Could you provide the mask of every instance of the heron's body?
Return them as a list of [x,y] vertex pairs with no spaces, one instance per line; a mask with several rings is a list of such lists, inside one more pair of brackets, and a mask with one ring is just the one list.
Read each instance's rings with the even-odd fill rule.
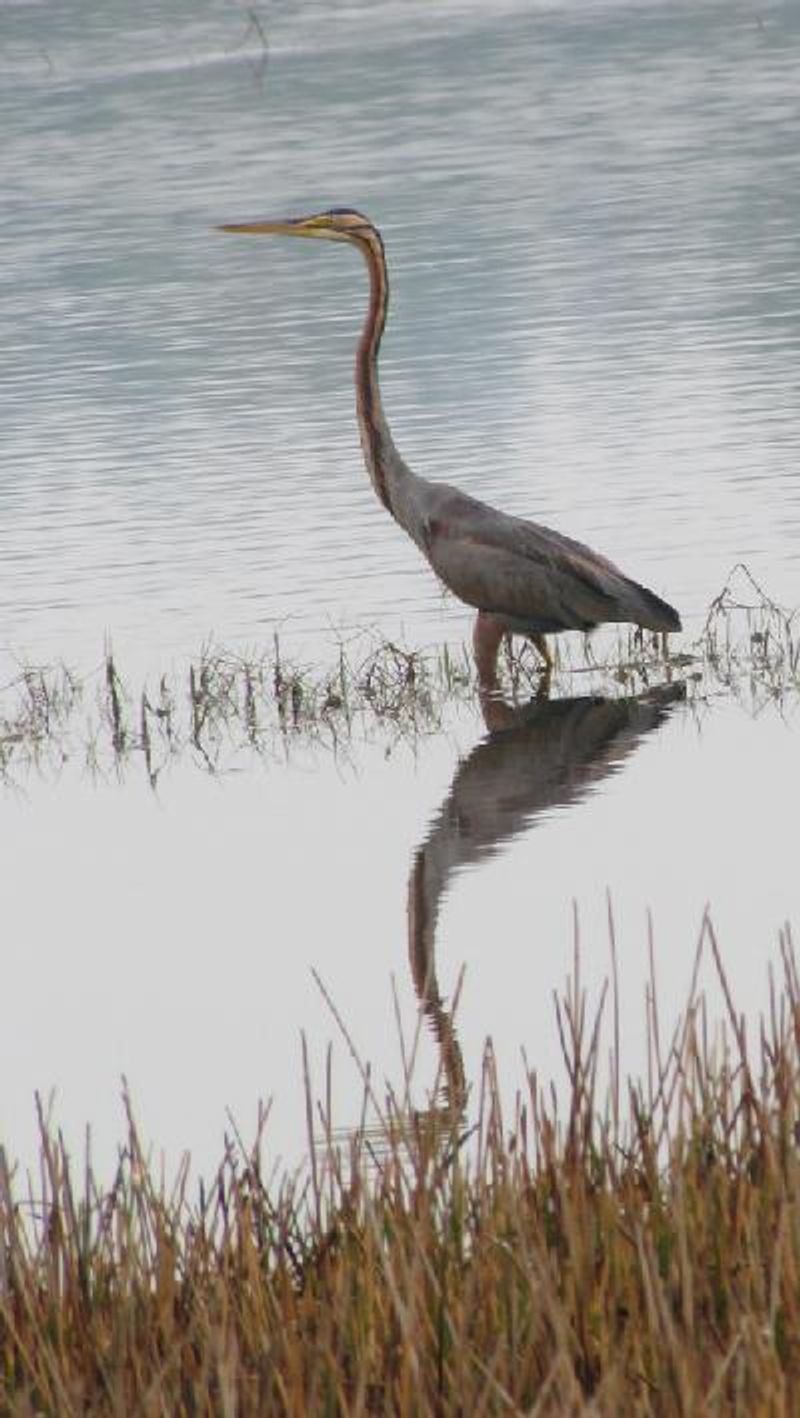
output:
[[360,213],[343,209],[291,221],[226,225],[225,230],[294,235],[346,242],[358,247],[365,258],[370,278],[370,301],[357,352],[355,375],[358,419],[367,470],[379,499],[419,548],[447,589],[479,612],[474,643],[480,678],[484,686],[494,683],[497,649],[504,633],[518,634],[533,638],[550,665],[543,635],[570,629],[588,631],[603,623],[633,623],[657,633],[681,629],[680,617],[672,607],[588,547],[549,528],[500,511],[451,486],[419,477],[405,464],[394,443],[382,407],[376,364],[388,307],[388,280],[382,239],[376,228]]

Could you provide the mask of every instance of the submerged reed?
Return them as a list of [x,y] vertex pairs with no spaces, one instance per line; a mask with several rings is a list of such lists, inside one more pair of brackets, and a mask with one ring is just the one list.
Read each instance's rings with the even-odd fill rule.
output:
[[[307,1169],[272,1184],[265,1182],[262,1127],[252,1149],[231,1145],[213,1182],[190,1201],[186,1167],[170,1189],[149,1170],[127,1097],[128,1133],[110,1189],[72,1162],[62,1139],[41,1117],[41,1194],[25,1199],[7,1161],[0,1160],[0,1409],[13,1414],[529,1413],[786,1414],[800,1412],[800,986],[788,931],[782,939],[782,972],[753,1052],[731,996],[712,924],[704,920],[692,990],[684,1015],[668,1039],[648,989],[650,1063],[645,1080],[621,1081],[618,1010],[591,1012],[576,970],[557,1009],[567,1077],[566,1104],[530,1071],[511,1122],[504,1118],[490,1045],[466,1117],[413,1112],[390,1097],[381,1104],[383,1145],[376,1151],[362,1126],[337,1145],[331,1118],[308,1097],[309,1126],[324,1138]],[[712,1042],[696,976],[704,953],[714,965],[729,1014]],[[603,1100],[598,1080],[610,1052],[609,1087]]]

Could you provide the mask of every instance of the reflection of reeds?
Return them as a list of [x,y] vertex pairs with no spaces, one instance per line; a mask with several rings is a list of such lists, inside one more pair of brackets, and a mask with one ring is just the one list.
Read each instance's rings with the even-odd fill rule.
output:
[[[504,1117],[490,1046],[472,1094],[473,1131],[453,1139],[387,1099],[379,1154],[364,1125],[337,1147],[327,1104],[320,1110],[327,1143],[299,1173],[269,1182],[262,1167],[264,1114],[253,1149],[231,1142],[216,1177],[191,1200],[187,1164],[170,1187],[148,1164],[126,1096],[127,1136],[110,1190],[71,1160],[61,1137],[41,1114],[41,1171],[27,1193],[0,1151],[0,1408],[13,1413],[529,1413],[795,1413],[800,1411],[800,1154],[800,988],[788,933],[782,941],[783,972],[752,1050],[730,994],[713,928],[705,919],[688,1007],[669,1038],[659,1026],[654,985],[648,989],[649,1067],[644,1081],[620,1081],[618,1008],[606,1030],[602,1004],[590,1010],[576,968],[558,1010],[568,1087],[565,1101],[530,1072],[512,1120]],[[715,972],[727,1008],[727,1025],[710,1034],[697,976],[704,955]],[[612,1056],[606,1100],[600,1080],[608,1048]],[[308,1089],[309,1130],[316,1115]]]
[[[241,752],[284,753],[292,744],[309,743],[338,752],[358,738],[380,735],[412,741],[439,728],[453,703],[475,699],[475,674],[466,648],[423,652],[364,635],[339,646],[331,666],[316,668],[290,659],[276,635],[270,651],[246,656],[209,644],[185,672],[161,676],[156,688],[130,689],[109,646],[99,672],[81,679],[65,666],[22,666],[17,676],[0,691],[0,775],[12,782],[29,767],[51,770],[78,756],[99,772],[143,758],[151,783],[184,750],[209,771],[222,770]],[[795,616],[782,610],[763,593],[746,568],[739,568],[710,607],[701,636],[687,649],[674,650],[660,637],[624,630],[589,639],[563,637],[555,641],[556,668],[551,687],[554,696],[591,692],[632,695],[673,676],[686,681],[690,696],[700,701],[717,693],[733,694],[754,714],[768,702],[787,707],[800,691],[800,645]],[[503,693],[513,698],[528,697],[539,685],[539,662],[535,650],[515,641],[503,656]]]

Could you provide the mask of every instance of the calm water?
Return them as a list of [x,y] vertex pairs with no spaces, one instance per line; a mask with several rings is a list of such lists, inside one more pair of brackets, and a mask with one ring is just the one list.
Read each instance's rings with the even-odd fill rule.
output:
[[[337,248],[221,237],[216,221],[300,212],[341,201],[363,206],[384,229],[394,285],[382,380],[396,438],[413,466],[590,541],[680,607],[690,640],[733,563],[743,559],[778,599],[800,604],[800,110],[796,93],[800,12],[795,6],[679,5],[275,4],[256,11],[269,43],[266,54],[244,8],[226,4],[5,5],[1,19],[3,437],[0,449],[0,668],[8,678],[15,654],[94,666],[107,634],[131,678],[185,662],[210,632],[227,647],[263,645],[275,629],[310,662],[329,653],[334,630],[363,625],[421,646],[465,637],[470,616],[436,585],[374,498],[363,473],[352,406],[351,361],[366,294],[359,258]],[[416,1019],[406,901],[426,899],[443,994],[467,964],[459,1037],[470,1068],[490,1032],[513,1078],[521,1046],[546,1071],[557,1066],[550,994],[571,968],[572,900],[580,905],[587,982],[606,975],[605,889],[614,895],[633,1059],[639,1049],[646,906],[653,908],[664,1009],[684,997],[703,903],[711,901],[737,985],[758,1004],[778,926],[799,907],[793,851],[798,783],[796,721],[771,710],[756,720],[722,700],[698,722],[679,705],[653,724],[541,723],[475,760],[480,720],[463,710],[415,754],[367,748],[347,771],[326,760],[209,782],[187,765],[156,798],[134,782],[99,789],[71,773],[3,798],[4,996],[17,1002],[0,1041],[0,1122],[11,1151],[29,1154],[32,1089],[57,1087],[57,1112],[75,1131],[92,1118],[101,1145],[118,1135],[119,1074],[125,1071],[153,1141],[215,1162],[228,1105],[247,1131],[258,1097],[276,1093],[275,1146],[291,1157],[301,1145],[294,1106],[301,1026],[319,1058],[335,1029],[308,971],[318,968],[377,1072],[395,1072],[390,971],[411,1033]],[[358,1111],[343,1051],[340,1120]]]

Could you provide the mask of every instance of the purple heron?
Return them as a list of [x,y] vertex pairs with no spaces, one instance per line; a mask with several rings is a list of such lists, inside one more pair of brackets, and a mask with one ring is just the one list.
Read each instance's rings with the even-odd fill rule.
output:
[[681,630],[680,616],[671,606],[588,547],[549,528],[502,512],[449,485],[424,479],[411,471],[395,446],[382,405],[378,375],[378,354],[387,316],[389,287],[383,240],[377,228],[363,215],[351,209],[335,208],[321,213],[283,221],[265,220],[223,225],[222,230],[235,233],[276,234],[346,243],[359,249],[366,262],[370,285],[369,304],[357,350],[355,368],[356,405],[365,465],[378,498],[418,547],[444,585],[461,600],[478,611],[473,640],[480,684],[484,690],[495,687],[498,649],[505,634],[528,637],[540,651],[548,677],[553,663],[544,635],[565,630],[589,631],[603,623],[632,623],[656,633]]

